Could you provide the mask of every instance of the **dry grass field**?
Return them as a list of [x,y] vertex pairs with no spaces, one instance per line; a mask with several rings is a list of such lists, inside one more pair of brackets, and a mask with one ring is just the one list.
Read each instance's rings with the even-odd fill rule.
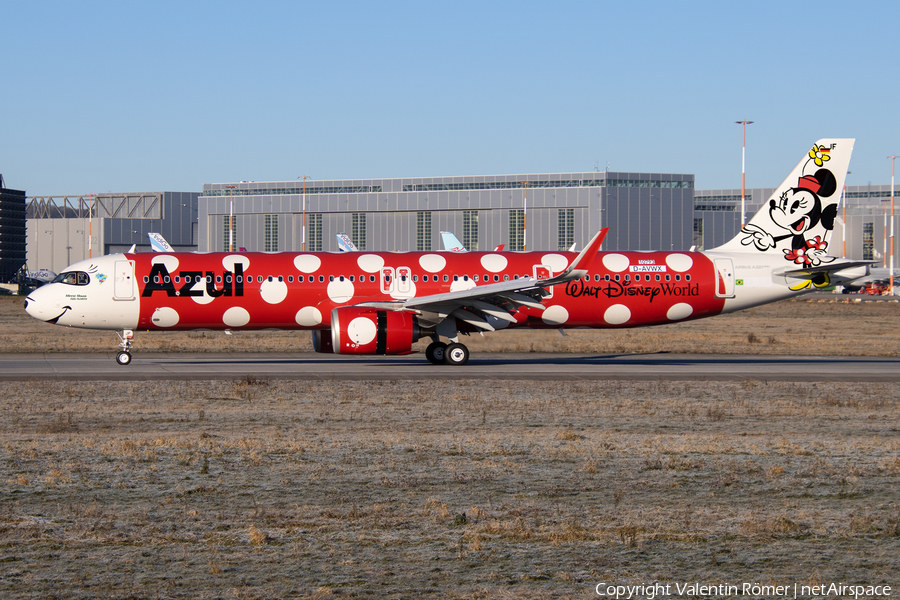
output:
[[[619,381],[577,382],[305,382],[246,378],[232,381],[100,382],[4,382],[0,411],[0,598],[596,598],[596,584],[700,583],[706,584],[887,584],[900,589],[900,392],[895,385],[866,383]],[[893,355],[900,353],[896,303],[854,304],[787,302],[718,318],[646,330],[505,333],[467,341],[474,350],[644,351]],[[5,351],[105,351],[114,347],[115,335],[56,327],[31,320],[21,309],[21,299],[0,300],[0,343]],[[212,333],[137,334],[138,351],[308,350],[308,334],[261,332],[227,337]]]
[[883,384],[712,382],[459,382],[450,389],[435,382],[351,382],[336,384],[245,379],[227,382],[98,383],[6,382],[0,417],[0,598],[591,598],[596,584],[670,582],[793,584],[846,583],[900,585],[900,416],[897,387]]

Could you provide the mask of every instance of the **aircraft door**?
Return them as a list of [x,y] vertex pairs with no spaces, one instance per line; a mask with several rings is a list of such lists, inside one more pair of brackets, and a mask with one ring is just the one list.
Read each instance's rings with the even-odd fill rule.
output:
[[[552,268],[546,265],[534,265],[533,270],[533,275],[535,279],[548,279],[553,276],[553,272]],[[553,291],[555,286],[551,286],[545,289],[549,292],[549,295],[543,297],[545,298],[553,298]]]
[[396,272],[396,288],[400,294],[405,294],[411,292],[411,269],[408,267],[397,267]]
[[716,275],[716,296],[722,298],[733,298],[735,295],[735,283],[733,267],[733,263],[731,259],[727,258],[718,258],[714,260]]
[[381,292],[384,294],[390,294],[394,289],[395,284],[394,279],[394,269],[390,267],[382,267],[380,277],[381,285]]
[[134,285],[134,261],[115,261],[114,291],[114,300],[135,300]]

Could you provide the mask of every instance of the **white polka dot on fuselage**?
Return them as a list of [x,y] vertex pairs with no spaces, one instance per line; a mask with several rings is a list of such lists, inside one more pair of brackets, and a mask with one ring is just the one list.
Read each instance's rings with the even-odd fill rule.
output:
[[263,300],[270,304],[277,304],[281,302],[286,298],[288,291],[287,284],[283,281],[279,281],[273,278],[272,282],[267,279],[263,282],[260,288],[260,293]]
[[224,268],[228,271],[235,272],[235,264],[241,264],[243,271],[247,272],[250,262],[248,258],[242,255],[232,254],[234,255],[229,255],[223,258],[222,263]]
[[435,254],[424,254],[419,259],[419,263],[422,269],[431,273],[437,273],[444,269],[446,265],[446,260],[443,256]]
[[631,317],[631,311],[626,305],[617,304],[609,307],[604,314],[604,320],[608,323],[614,325],[625,324]]
[[177,257],[164,254],[156,255],[151,258],[151,264],[163,264],[168,272],[171,274],[175,274],[179,266],[179,261]]
[[322,320],[321,312],[315,307],[309,306],[300,309],[297,313],[295,319],[298,324],[302,326],[312,327],[321,324]]
[[339,278],[335,278],[335,280],[328,283],[327,290],[328,297],[335,303],[343,303],[349,301],[354,295],[355,291],[353,283],[346,279],[341,282]]
[[541,316],[545,324],[552,325],[560,325],[565,323],[568,321],[569,315],[567,309],[560,305],[549,306],[546,310],[544,310]]
[[666,257],[666,263],[672,270],[680,272],[688,271],[693,266],[693,259],[689,256],[685,254],[668,254]]
[[550,267],[554,273],[559,273],[565,270],[568,265],[568,259],[560,254],[552,253],[542,256],[542,264]]
[[179,315],[175,309],[168,307],[160,307],[154,311],[151,317],[151,322],[158,327],[171,327],[177,324],[180,318]]
[[368,273],[377,273],[384,265],[384,260],[382,256],[371,254],[364,254],[358,257],[357,262],[359,268]]
[[460,277],[456,280],[451,282],[450,289],[451,292],[467,290],[476,287],[475,282],[471,278],[465,279],[462,277]]
[[609,254],[604,254],[602,260],[604,267],[610,271],[615,272],[620,272],[626,270],[629,265],[629,260],[627,256],[616,253]]
[[487,254],[482,256],[480,261],[483,268],[492,273],[498,273],[504,270],[508,266],[508,261],[505,256],[498,254]]
[[321,267],[321,259],[314,255],[310,255],[297,255],[294,259],[294,264],[298,271],[305,273],[314,273]]
[[672,306],[667,312],[667,318],[670,320],[681,320],[690,316],[694,310],[689,304],[683,303],[679,303]]
[[223,323],[230,327],[240,327],[246,325],[250,320],[250,315],[248,311],[242,307],[232,307],[225,311],[223,318]]

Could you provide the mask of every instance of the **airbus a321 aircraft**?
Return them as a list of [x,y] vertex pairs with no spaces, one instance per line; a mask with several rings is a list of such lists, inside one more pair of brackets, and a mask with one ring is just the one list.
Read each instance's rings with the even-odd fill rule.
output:
[[665,324],[713,316],[784,299],[830,285],[844,283],[868,274],[869,262],[840,259],[827,253],[854,139],[827,139],[816,142],[769,200],[732,241],[710,251],[648,251],[598,252],[607,229],[599,231],[581,253],[540,251],[523,252],[177,253],[115,254],[78,262],[28,296],[24,307],[33,318],[64,326],[116,330],[121,342],[116,359],[122,366],[132,362],[133,330],[253,330],[274,328],[311,331],[316,352],[348,354],[406,354],[420,338],[431,338],[424,355],[433,364],[465,365],[470,353],[458,335],[516,328],[622,328]]

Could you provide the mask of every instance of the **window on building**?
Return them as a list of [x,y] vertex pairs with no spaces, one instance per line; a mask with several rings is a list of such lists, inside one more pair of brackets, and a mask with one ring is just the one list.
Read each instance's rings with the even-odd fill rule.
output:
[[358,250],[363,251],[367,250],[366,241],[366,213],[352,213],[351,237]]
[[693,228],[692,245],[696,247],[697,250],[701,250],[703,247],[703,218],[693,218]]
[[511,209],[509,215],[509,238],[508,249],[512,251],[523,251],[525,242],[525,213],[523,209]]
[[863,260],[874,260],[874,222],[868,222],[863,224]]
[[229,252],[237,250],[237,218],[229,215],[223,215],[223,250]]
[[574,234],[575,225],[574,222],[574,208],[563,208],[558,210],[558,250],[567,250],[575,243]]
[[307,251],[316,252],[322,251],[323,247],[322,240],[322,223],[323,221],[321,213],[307,213]]
[[462,242],[464,247],[470,251],[478,251],[478,211],[463,211],[463,221]]
[[418,251],[430,251],[432,248],[432,237],[431,212],[421,211],[417,213],[416,247]]
[[264,215],[264,251],[273,252],[278,250],[278,215]]

